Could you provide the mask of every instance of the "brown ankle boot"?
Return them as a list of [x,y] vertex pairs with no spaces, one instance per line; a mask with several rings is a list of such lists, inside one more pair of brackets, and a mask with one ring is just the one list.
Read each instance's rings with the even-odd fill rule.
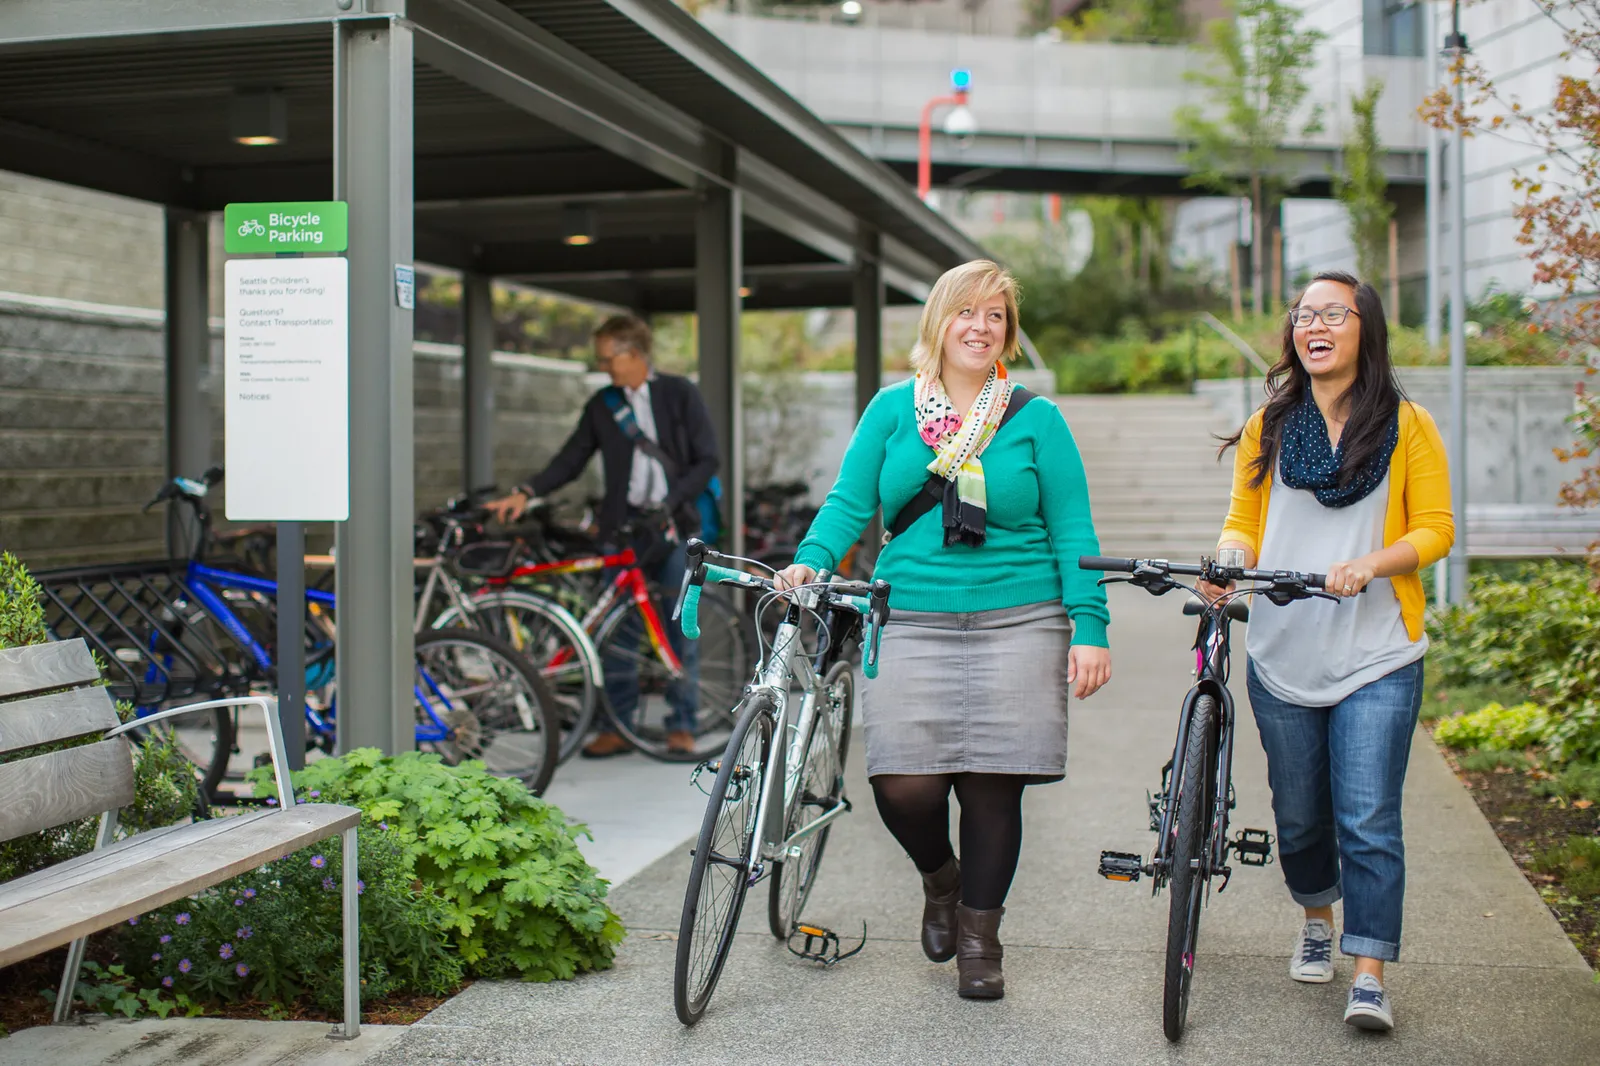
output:
[[956,908],[958,932],[957,940],[958,992],[962,998],[998,999],[1004,996],[1004,980],[1002,972],[1003,948],[998,938],[998,931],[1004,911],[1003,907],[990,910],[975,910],[958,903]]
[[953,857],[936,872],[922,874],[925,899],[921,936],[922,947],[927,957],[934,962],[946,962],[956,954],[956,908],[960,895],[960,872],[958,859]]

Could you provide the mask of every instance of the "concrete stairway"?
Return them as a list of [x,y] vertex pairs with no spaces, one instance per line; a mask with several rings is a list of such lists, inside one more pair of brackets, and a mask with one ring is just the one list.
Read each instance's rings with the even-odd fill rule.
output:
[[1103,554],[1193,562],[1213,550],[1229,503],[1233,451],[1218,463],[1216,435],[1237,429],[1208,401],[1188,396],[1099,396],[1071,395],[1056,398],[1074,435],[1087,471],[1095,522]]

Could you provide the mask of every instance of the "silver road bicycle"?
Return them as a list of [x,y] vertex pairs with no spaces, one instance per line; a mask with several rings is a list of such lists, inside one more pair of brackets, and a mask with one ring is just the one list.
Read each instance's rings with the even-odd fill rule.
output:
[[[798,924],[822,861],[831,823],[852,808],[844,792],[844,773],[854,706],[854,681],[848,646],[859,637],[864,642],[863,673],[876,677],[880,636],[888,618],[889,583],[839,582],[822,573],[816,582],[779,594],[771,579],[720,564],[762,565],[717,554],[691,539],[678,612],[686,637],[698,638],[698,603],[705,582],[738,586],[762,596],[758,611],[783,606],[784,617],[732,716],[735,724],[722,756],[699,765],[694,776],[710,796],[693,856],[681,919],[674,975],[674,1006],[681,1023],[692,1026],[702,1018],[728,956],[748,891],[765,878],[769,881],[768,914],[770,932],[787,943],[798,934],[824,934]],[[815,647],[803,649],[802,634],[814,629]]]

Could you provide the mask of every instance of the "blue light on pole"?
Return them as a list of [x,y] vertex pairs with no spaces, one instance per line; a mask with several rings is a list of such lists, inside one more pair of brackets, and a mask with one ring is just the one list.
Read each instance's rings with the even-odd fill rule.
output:
[[971,71],[966,69],[956,69],[951,72],[951,86],[954,91],[964,93],[970,91],[972,79]]

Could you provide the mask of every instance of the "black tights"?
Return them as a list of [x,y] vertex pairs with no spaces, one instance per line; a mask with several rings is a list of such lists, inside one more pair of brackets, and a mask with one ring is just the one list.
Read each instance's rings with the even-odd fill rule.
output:
[[1022,795],[1025,781],[1020,775],[962,773],[923,775],[878,775],[871,778],[876,805],[885,824],[922,873],[934,873],[953,856],[949,833],[949,793],[954,789],[961,808],[960,826],[962,902],[971,909],[987,910],[1002,907],[1016,870],[1022,839]]

